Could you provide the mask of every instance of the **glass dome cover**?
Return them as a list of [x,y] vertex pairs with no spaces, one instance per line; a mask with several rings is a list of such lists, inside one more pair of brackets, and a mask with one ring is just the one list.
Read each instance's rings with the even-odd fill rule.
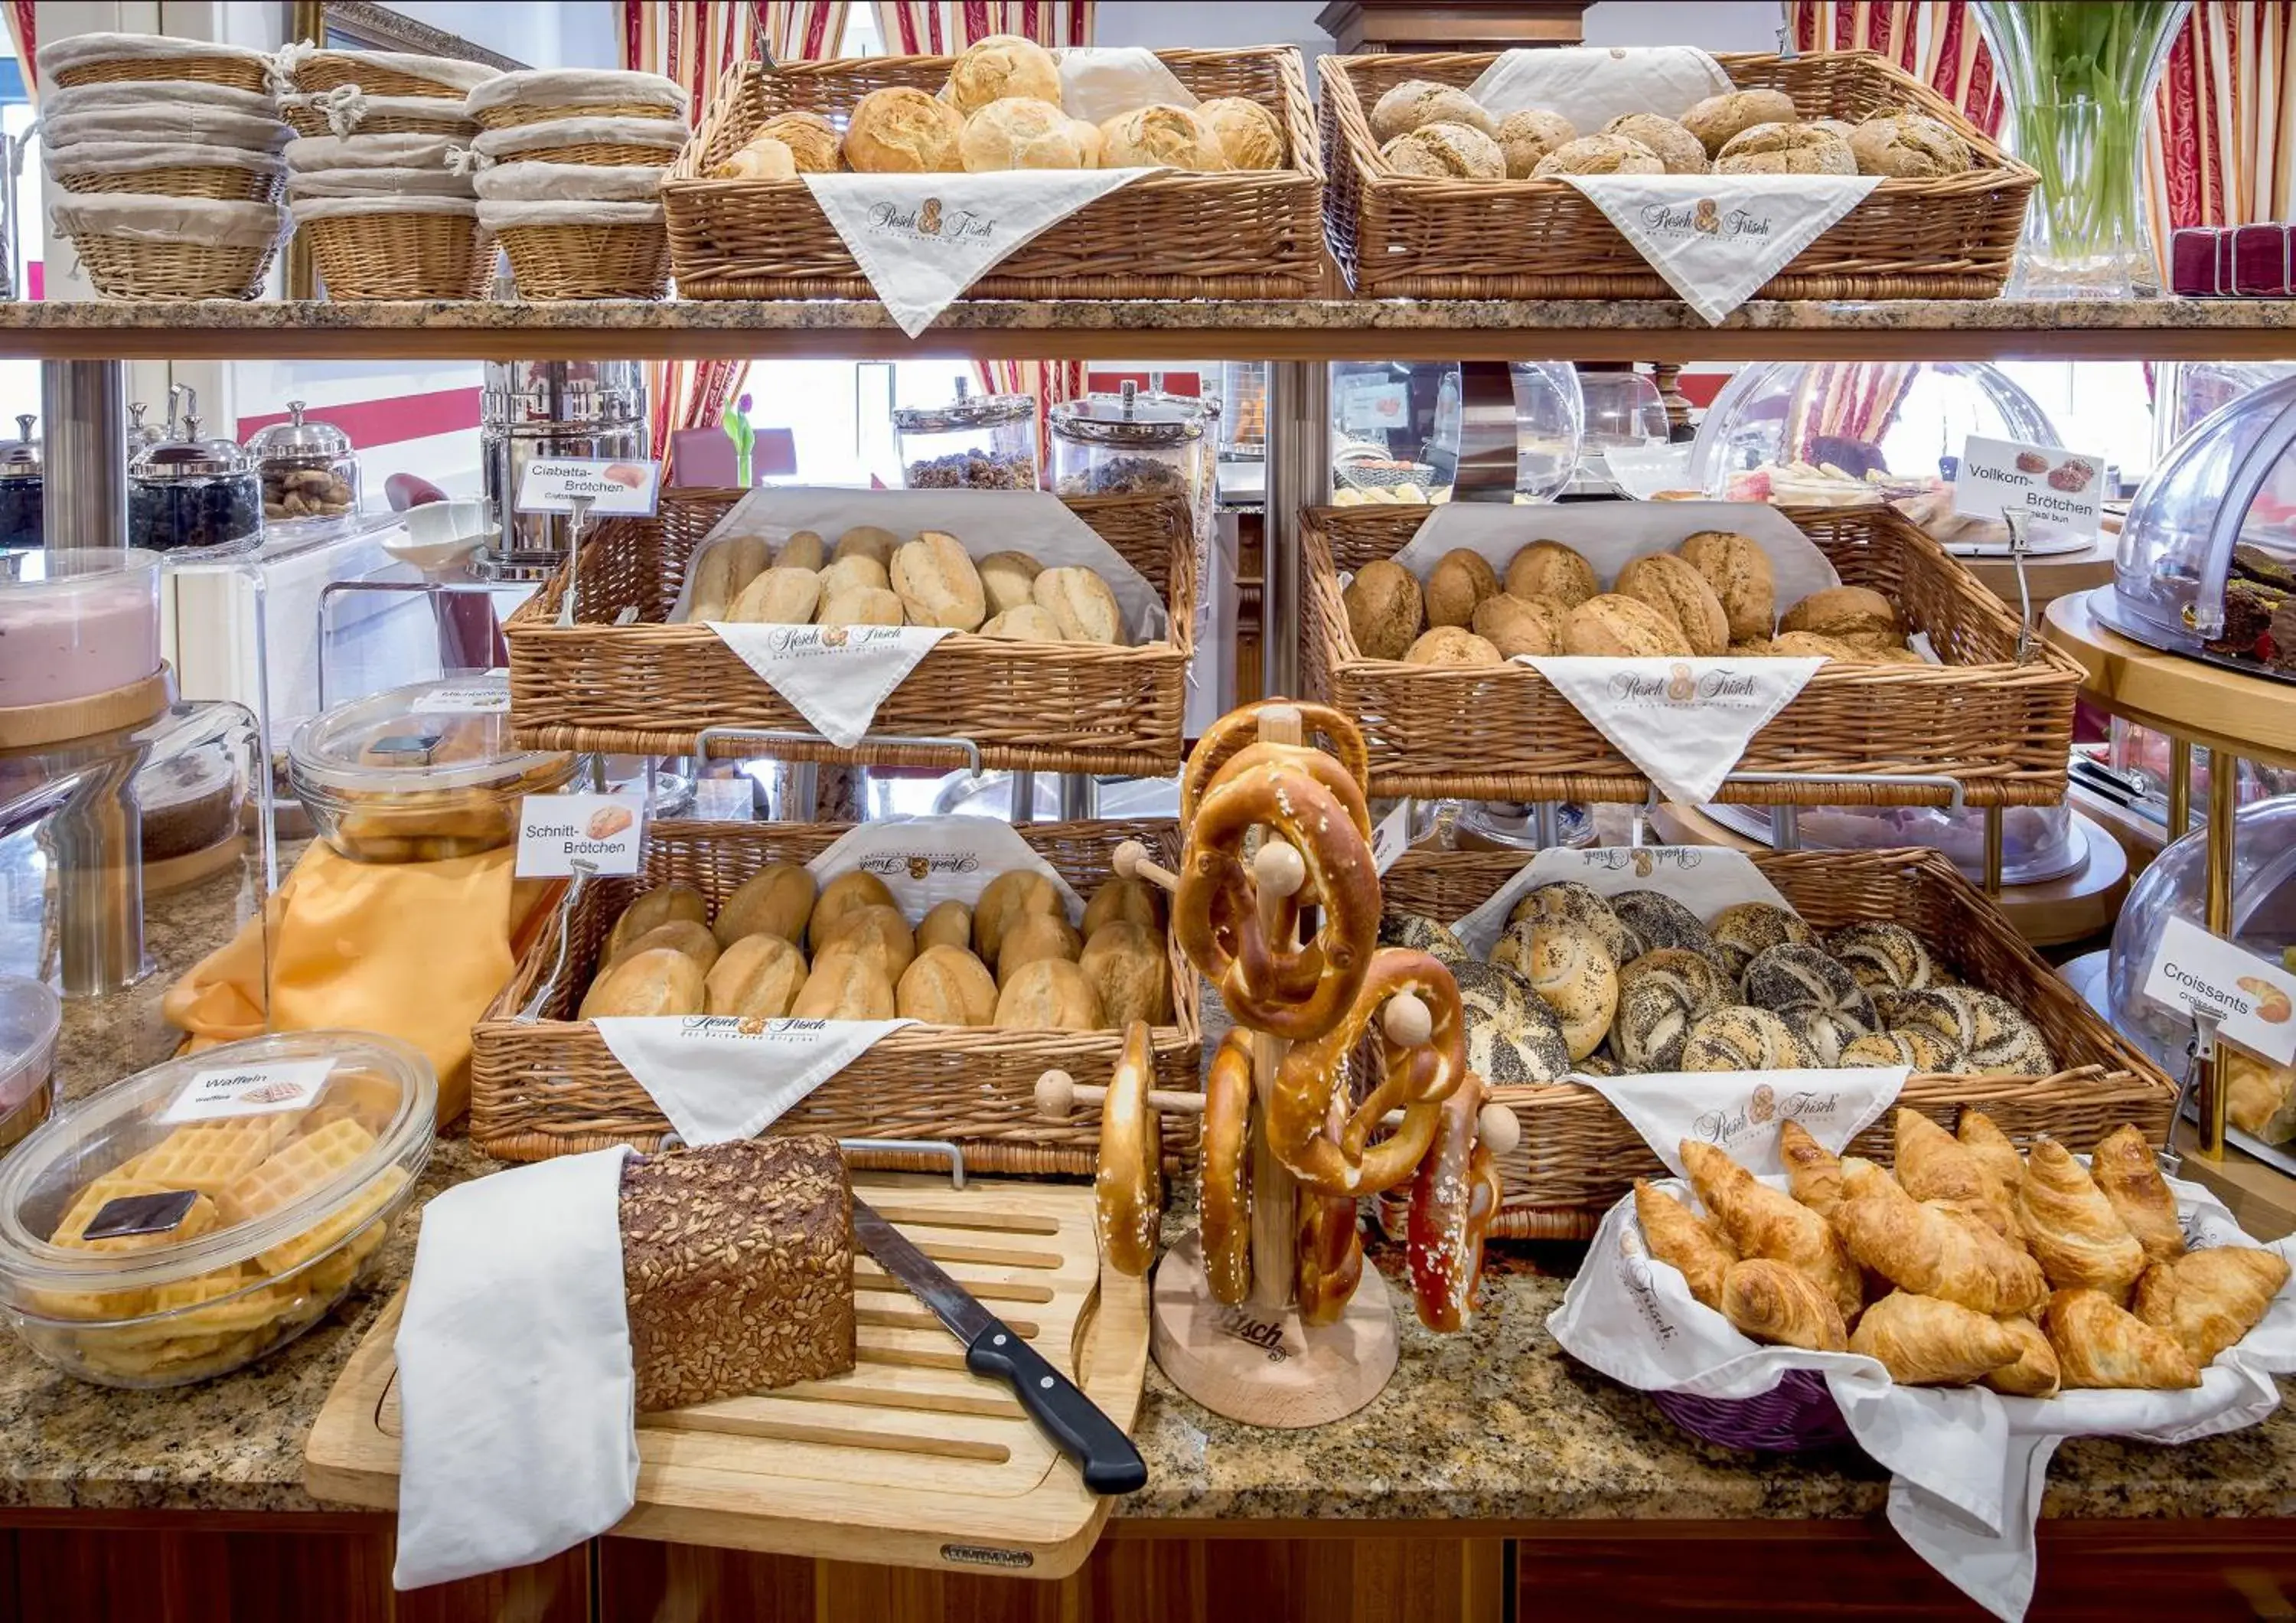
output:
[[2125,633],[2156,647],[2204,657],[2258,674],[2296,680],[2296,377],[2251,391],[2211,414],[2174,447],[2138,492],[2120,535],[2112,595],[2097,597],[2103,618]]
[[[1810,850],[1862,851],[1926,846],[1943,853],[1972,884],[1982,881],[1984,860],[1984,812],[1931,806],[1879,807],[1803,807],[1798,817],[1798,830],[1802,847]],[[2076,870],[2087,854],[2084,836],[2077,830],[2070,804],[2007,808],[2003,818],[2003,883],[2007,886],[2044,883]],[[1706,816],[1740,836],[1767,844],[1772,828],[1768,808],[1720,803],[1702,807]]]

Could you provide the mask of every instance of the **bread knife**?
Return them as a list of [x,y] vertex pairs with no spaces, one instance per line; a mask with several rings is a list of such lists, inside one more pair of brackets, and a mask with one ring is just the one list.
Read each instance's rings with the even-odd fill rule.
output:
[[1095,1494],[1118,1495],[1140,1489],[1147,1480],[1146,1464],[1124,1432],[1077,1387],[862,1199],[851,1200],[855,1236],[881,1265],[931,1311],[964,1347],[964,1366],[975,1374],[999,1380],[1010,1387],[1039,1428],[1079,1466],[1085,1485]]

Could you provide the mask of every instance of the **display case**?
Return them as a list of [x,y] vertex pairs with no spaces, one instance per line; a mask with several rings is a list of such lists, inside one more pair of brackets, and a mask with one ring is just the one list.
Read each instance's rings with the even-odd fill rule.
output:
[[2286,378],[2241,396],[2203,420],[2174,447],[2137,494],[2121,533],[2112,594],[2098,594],[2097,612],[2113,629],[2154,647],[2207,658],[2251,673],[2296,681],[2296,378]]
[[[1884,807],[1830,806],[1800,808],[1795,821],[1800,848],[1808,850],[1861,851],[1924,847],[1939,851],[1972,883],[1984,883],[1985,812],[1927,806]],[[2085,844],[2076,830],[2070,806],[2012,806],[2003,812],[2003,885],[2042,884],[2075,871],[2086,858]],[[1765,810],[1739,805],[1714,804],[1701,808],[1705,815],[1742,837],[1766,844],[1773,838],[1772,823]]]
[[1033,396],[1019,393],[970,397],[964,382],[957,382],[955,400],[941,408],[902,408],[891,411],[906,489],[1036,490],[1038,484],[1036,403]]
[[262,541],[263,504],[261,486],[251,457],[231,440],[201,438],[201,419],[195,415],[185,419],[185,437],[147,447],[129,465],[128,537],[131,546],[162,555],[196,554],[219,557],[256,549]]
[[0,548],[37,548],[44,544],[44,464],[41,446],[31,432],[37,419],[29,413],[17,416],[20,433],[16,442],[0,448]]
[[1201,465],[1209,450],[1208,416],[1202,402],[1165,393],[1142,391],[1128,383],[1119,394],[1095,394],[1054,405],[1050,416],[1055,490],[1063,496],[1177,494],[1194,501],[1205,483]]
[[306,417],[304,401],[289,401],[289,418],[258,431],[246,443],[247,455],[255,462],[260,482],[263,522],[268,530],[287,527],[298,534],[340,523],[357,515],[361,495],[359,462],[348,435],[335,424]]
[[35,549],[0,552],[0,708],[78,701],[144,682],[160,668],[160,559],[146,550]]

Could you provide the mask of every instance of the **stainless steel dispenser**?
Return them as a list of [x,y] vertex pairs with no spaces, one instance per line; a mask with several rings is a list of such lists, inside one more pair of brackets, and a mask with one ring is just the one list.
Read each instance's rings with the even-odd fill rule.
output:
[[515,512],[518,491],[528,464],[541,458],[644,460],[649,455],[648,413],[644,362],[626,361],[490,361],[485,367],[482,413],[482,442],[488,495],[499,525],[497,540],[480,552],[472,567],[484,579],[516,581],[545,579],[563,563],[568,547],[568,516]]

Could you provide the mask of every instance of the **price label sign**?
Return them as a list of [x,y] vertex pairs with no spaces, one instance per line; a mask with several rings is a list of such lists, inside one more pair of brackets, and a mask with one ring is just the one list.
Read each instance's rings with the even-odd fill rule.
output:
[[2144,994],[2170,1009],[2203,1010],[2218,1016],[2219,1034],[2278,1065],[2296,1063],[2296,974],[2211,934],[2184,918],[2170,918],[2147,974]]
[[572,512],[577,498],[586,498],[593,516],[652,516],[657,507],[660,465],[653,461],[539,459],[527,463],[516,497],[515,509],[521,514]]
[[532,795],[522,798],[515,875],[522,878],[569,877],[578,861],[603,876],[627,876],[638,872],[646,812],[645,796],[634,793]]
[[487,677],[435,688],[423,704],[425,712],[442,713],[506,713],[510,707],[506,670],[489,672]]
[[163,1124],[171,1125],[304,1109],[314,1104],[334,1066],[332,1059],[316,1059],[197,1072],[159,1118]]
[[1406,799],[1399,802],[1374,828],[1371,841],[1376,873],[1384,876],[1410,845],[1409,822],[1412,802]]
[[2071,453],[2061,448],[1970,435],[1967,439],[1955,483],[1955,510],[1966,516],[2002,520],[2016,513],[2060,532],[2095,537],[2102,530],[2105,457],[2093,453]]

